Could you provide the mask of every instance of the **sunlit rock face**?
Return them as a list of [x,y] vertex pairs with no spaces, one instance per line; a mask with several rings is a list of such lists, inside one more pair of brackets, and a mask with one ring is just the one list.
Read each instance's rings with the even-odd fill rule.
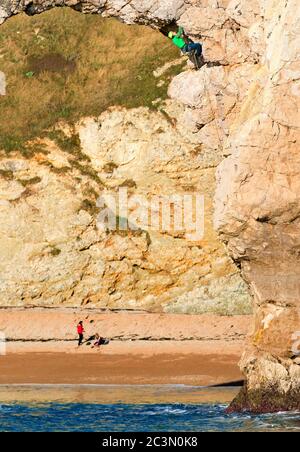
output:
[[85,13],[101,14],[105,17],[117,17],[121,20],[129,24],[138,23],[148,24],[154,26],[160,26],[178,20],[183,12],[188,6],[184,0],[161,0],[157,1],[151,0],[89,0],[85,1],[71,0],[1,0],[0,13],[0,20],[4,21],[7,18],[21,12],[25,12],[31,15],[40,13],[54,7],[68,6]]
[[[97,118],[84,118],[72,130],[65,125],[57,132],[61,138],[74,137],[78,139],[80,147],[69,152],[51,139],[36,140],[46,153],[36,153],[30,160],[11,155],[0,160],[0,221],[1,273],[0,290],[2,306],[83,306],[114,309],[124,309],[186,313],[248,314],[252,311],[248,288],[213,229],[212,221],[215,184],[215,170],[220,158],[217,152],[199,153],[197,136],[175,121],[183,108],[175,103],[167,102],[165,115],[142,108],[130,110],[114,107]],[[133,198],[139,195],[143,204],[152,202],[162,196],[184,196],[198,192],[205,196],[205,234],[196,241],[190,241],[183,231],[156,229],[136,222],[134,217],[139,205]],[[120,224],[102,226],[97,220],[102,210],[97,208],[97,200],[106,195],[119,197],[118,192],[126,195],[127,212],[114,211],[114,220],[121,216],[128,221],[129,230],[120,230]]]
[[298,0],[265,0],[143,1],[113,1],[73,1],[2,1],[0,11],[2,20],[21,11],[33,14],[55,6],[69,5],[83,11],[115,16],[128,23],[143,23],[158,28],[176,23],[183,26],[191,38],[203,40],[205,57],[209,63],[198,72],[186,71],[172,81],[169,93],[185,107],[180,120],[199,143],[205,156],[217,154],[224,158],[217,172],[218,185],[215,200],[215,226],[227,249],[241,269],[244,279],[250,287],[255,303],[255,326],[251,342],[241,364],[248,379],[244,391],[231,407],[236,410],[244,408],[255,411],[270,411],[300,409],[299,341],[300,331],[299,307],[300,293],[299,235],[300,201],[299,173],[300,165],[298,147],[299,137],[300,53],[300,6]]
[[[241,262],[244,278],[250,283],[256,306],[256,321],[252,347],[245,354],[243,365],[248,378],[248,383],[241,403],[259,410],[262,405],[265,410],[290,409],[300,409],[299,385],[300,381],[299,360],[300,314],[300,280],[299,244],[300,222],[299,147],[300,63],[300,8],[298,2],[264,2],[264,37],[265,47],[259,70],[254,78],[245,102],[231,129],[226,145],[226,154],[231,155],[219,166],[215,216],[217,229],[235,260]],[[265,393],[264,397],[256,391],[263,387]]]
[[[239,398],[232,405],[231,410],[271,411],[300,409],[299,337],[300,329],[299,234],[300,201],[299,170],[299,98],[300,8],[298,2],[245,2],[224,2],[224,9],[214,10],[212,24],[203,19],[211,6],[205,5],[184,12],[181,21],[192,35],[207,34],[207,55],[212,62],[217,57],[221,67],[210,63],[198,73],[182,74],[173,81],[170,87],[170,95],[186,105],[186,123],[200,129],[201,139],[210,149],[215,149],[221,141],[224,159],[217,171],[217,190],[215,198],[215,225],[230,254],[241,267],[244,279],[248,282],[255,302],[255,325],[251,342],[244,355],[241,365],[247,378],[246,386]],[[223,34],[229,22],[232,32]],[[192,18],[199,18],[195,25]]]

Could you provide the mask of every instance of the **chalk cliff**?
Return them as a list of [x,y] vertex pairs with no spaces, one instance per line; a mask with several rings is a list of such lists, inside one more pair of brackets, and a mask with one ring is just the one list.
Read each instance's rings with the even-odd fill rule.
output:
[[[174,79],[169,89],[170,96],[185,106],[181,122],[201,147],[203,156],[217,155],[224,158],[218,169],[218,183],[215,198],[215,227],[250,288],[255,304],[255,331],[241,363],[248,380],[242,394],[231,406],[235,410],[246,408],[253,411],[268,411],[300,409],[300,374],[299,351],[300,324],[299,235],[300,229],[299,144],[300,46],[300,6],[298,0],[215,0],[105,1],[47,0],[1,1],[0,21],[22,11],[32,14],[44,11],[50,7],[68,5],[78,10],[116,17],[127,23],[148,24],[155,28],[172,27],[177,23],[184,26],[187,33],[195,39],[203,39],[206,59],[209,63],[198,72],[186,71]],[[142,236],[134,240],[144,240],[146,249],[147,239]],[[20,189],[16,184],[14,192],[19,193]],[[192,271],[198,273],[196,267]]]
[[[247,287],[212,227],[213,200],[216,164],[221,160],[217,152],[203,153],[199,151],[197,139],[183,127],[173,123],[181,110],[180,106],[169,102],[164,113],[150,111],[146,108],[128,109],[115,107],[96,118],[85,118],[73,128],[64,125],[47,138],[37,139],[33,146],[36,150],[31,158],[11,154],[0,159],[0,220],[1,274],[0,289],[2,306],[52,306],[61,305],[187,313],[215,312],[221,314],[246,314],[252,311]],[[129,200],[138,195],[150,201],[156,196],[183,195],[196,192],[205,194],[205,236],[196,242],[188,241],[183,231],[163,231],[145,228],[133,231],[120,230],[118,223],[112,232],[97,228],[97,219],[101,211],[96,202],[103,193],[114,195],[119,189],[126,190]],[[131,200],[131,210],[122,215],[127,219],[136,210]],[[115,211],[115,218],[120,216],[120,211]]]

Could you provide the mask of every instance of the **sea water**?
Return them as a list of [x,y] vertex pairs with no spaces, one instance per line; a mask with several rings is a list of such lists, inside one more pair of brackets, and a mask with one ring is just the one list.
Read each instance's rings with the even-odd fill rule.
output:
[[0,389],[0,430],[7,432],[73,432],[206,432],[245,432],[258,431],[271,432],[275,431],[300,432],[300,418],[299,413],[286,413],[262,415],[240,414],[225,414],[228,403],[224,403],[224,399],[230,399],[236,393],[236,389],[216,389],[173,387],[81,387],[10,387]]

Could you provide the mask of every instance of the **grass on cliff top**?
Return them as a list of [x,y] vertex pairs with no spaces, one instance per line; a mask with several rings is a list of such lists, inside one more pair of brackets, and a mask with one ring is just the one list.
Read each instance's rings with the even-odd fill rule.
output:
[[[42,131],[51,127],[61,119],[73,123],[81,117],[91,115],[98,115],[112,105],[122,105],[130,108],[141,106],[153,107],[152,101],[158,98],[167,98],[167,83],[158,87],[158,80],[153,75],[153,70],[178,57],[178,50],[162,35],[158,32],[142,26],[127,26],[115,20],[80,14],[68,9],[59,8],[34,17],[21,15],[11,19],[1,26],[0,35],[0,68],[7,76],[7,95],[0,98],[0,147],[10,152],[18,149],[25,152],[24,142],[40,135]],[[177,67],[178,73],[182,67]]]

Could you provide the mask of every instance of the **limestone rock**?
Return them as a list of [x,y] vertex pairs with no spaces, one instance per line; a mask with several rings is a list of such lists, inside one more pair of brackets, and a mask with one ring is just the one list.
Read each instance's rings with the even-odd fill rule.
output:
[[299,22],[300,12],[299,5],[295,0],[285,4],[269,1],[264,3],[265,27],[265,52],[260,70],[253,79],[248,95],[241,108],[241,113],[232,124],[226,146],[226,153],[231,156],[220,165],[218,172],[218,187],[216,197],[215,222],[220,234],[226,242],[233,258],[241,263],[244,277],[249,282],[257,305],[256,316],[256,326],[252,341],[256,348],[246,353],[243,366],[248,378],[243,398],[238,400],[238,405],[255,410],[272,392],[276,394],[278,404],[272,403],[268,409],[299,409],[299,364],[288,360],[295,355],[295,338],[300,331],[299,278],[299,257],[297,252],[299,232],[300,198],[299,174],[300,168],[298,147],[299,139],[299,45],[300,39]]
[[[219,160],[218,155],[212,153],[204,158],[202,152],[196,151],[197,141],[194,135],[179,124],[175,127],[172,118],[143,108],[128,110],[116,107],[105,112],[98,118],[86,118],[79,122],[74,132],[64,127],[64,134],[79,133],[82,150],[89,162],[82,167],[52,140],[44,139],[47,154],[36,154],[34,158],[26,160],[17,156],[2,157],[0,161],[0,222],[1,272],[0,293],[2,306],[42,306],[64,305],[156,311],[172,310],[172,304],[183,313],[189,312],[194,290],[200,289],[191,311],[198,313],[216,310],[221,314],[250,312],[251,304],[247,288],[236,273],[236,269],[212,228],[212,200],[215,183],[215,166]],[[205,193],[206,215],[205,234],[202,240],[192,243],[181,233],[154,230],[102,231],[95,226],[98,214],[97,198],[106,193],[116,193],[120,187],[126,188],[130,196],[138,195],[151,200],[154,196],[193,193]],[[177,116],[183,108],[170,101],[165,110]],[[226,287],[231,275],[231,293]]]
[[85,13],[96,13],[101,14],[105,17],[111,16],[115,16],[128,23],[148,23],[152,25],[162,25],[178,19],[187,6],[185,0],[161,0],[157,1],[149,0],[116,0],[51,0],[3,0],[0,11],[0,19],[2,22],[10,16],[24,11],[30,15],[37,14],[56,6],[69,6]]
[[251,313],[252,309],[248,302],[248,296],[247,287],[238,274],[227,277],[222,277],[222,284],[220,284],[220,280],[214,280],[206,286],[196,288],[180,297],[174,302],[169,303],[165,308],[165,312],[179,313],[184,312],[188,312],[189,314],[198,313],[205,313],[210,312],[217,313],[221,315],[246,315]]

